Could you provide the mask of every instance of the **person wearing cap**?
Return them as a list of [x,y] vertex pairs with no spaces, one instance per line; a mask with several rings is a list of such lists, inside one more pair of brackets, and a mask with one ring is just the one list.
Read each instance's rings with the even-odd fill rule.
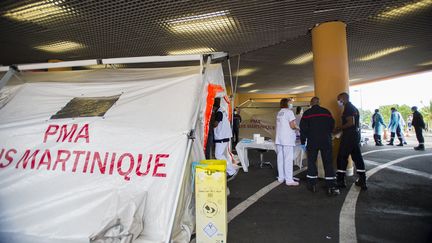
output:
[[300,184],[293,180],[293,169],[294,149],[296,138],[296,130],[298,130],[298,127],[295,121],[295,117],[293,111],[289,108],[292,107],[291,99],[284,98],[280,100],[280,106],[281,110],[278,112],[276,122],[276,136],[275,140],[277,155],[278,181],[281,183],[285,182],[289,186],[297,186]]
[[413,149],[418,150],[423,151],[425,150],[423,133],[423,129],[425,129],[425,122],[424,122],[422,114],[419,112],[417,107],[415,106],[414,105],[411,109],[413,113],[412,126],[414,127],[416,135],[417,141],[418,139],[419,145]]

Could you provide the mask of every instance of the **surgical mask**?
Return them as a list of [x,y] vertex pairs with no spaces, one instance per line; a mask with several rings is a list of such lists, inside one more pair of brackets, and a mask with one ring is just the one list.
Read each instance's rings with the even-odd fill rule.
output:
[[340,100],[337,101],[339,107],[342,107],[344,105],[342,101]]
[[293,104],[288,104],[288,108],[291,109],[293,108]]

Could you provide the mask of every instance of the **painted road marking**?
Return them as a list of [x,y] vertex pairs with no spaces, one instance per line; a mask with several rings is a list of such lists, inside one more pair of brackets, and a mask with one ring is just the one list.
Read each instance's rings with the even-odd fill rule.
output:
[[[275,181],[264,187],[254,194],[239,204],[228,212],[228,223],[233,219],[243,212],[254,203],[269,192],[279,185],[280,185],[280,183],[276,181]],[[374,150],[363,153],[363,155],[381,151],[397,150],[404,149],[409,149],[407,148],[388,148],[390,149],[386,149]],[[299,170],[294,172],[293,175],[296,175],[308,169],[306,168],[308,167],[303,167],[303,168]]]
[[[339,242],[344,243],[357,242],[357,237],[355,223],[355,213],[356,205],[360,189],[353,185],[352,185],[346,197],[341,210],[339,220]],[[379,171],[395,164],[409,159],[428,156],[432,156],[432,153],[413,155],[400,158],[380,165],[366,172],[367,179]],[[385,151],[383,150],[373,150],[365,153],[371,153],[375,151]]]
[[[401,166],[397,166],[393,165],[395,166],[389,166],[388,169],[399,172],[421,177],[432,180],[432,174],[421,171],[416,170],[402,167]],[[364,160],[364,162],[373,165],[378,166],[382,164],[374,161],[368,160]]]
[[[265,195],[276,187],[282,184],[277,181],[276,179],[275,181],[271,183],[264,187],[248,198],[239,204],[228,212],[228,223],[236,217],[243,212],[249,207],[256,202]],[[293,173],[293,177],[294,176],[306,170],[307,168],[305,167],[303,168],[298,170]]]
[[404,148],[397,147],[399,148],[395,148],[381,149],[373,150],[362,153],[363,156],[369,154],[377,152],[385,151],[400,150],[413,150],[413,148],[411,147],[402,147]]

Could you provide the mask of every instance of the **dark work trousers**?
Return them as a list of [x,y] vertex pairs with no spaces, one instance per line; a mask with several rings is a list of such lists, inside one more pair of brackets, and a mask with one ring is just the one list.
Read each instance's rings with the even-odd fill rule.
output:
[[403,143],[401,132],[401,129],[399,125],[398,125],[396,129],[396,132],[391,132],[391,138],[390,143],[393,143],[395,136],[396,134],[399,140],[401,144],[402,143]]
[[420,144],[424,144],[423,129],[420,127],[414,127],[415,129],[416,137],[419,143]]
[[376,144],[377,145],[382,143],[381,139],[381,135],[376,134],[372,135],[374,136],[374,140]]
[[356,170],[360,177],[365,175],[365,167],[363,158],[361,153],[360,144],[360,133],[354,130],[343,131],[343,132],[338,153],[337,162],[337,168],[338,178],[344,178],[348,162],[349,155],[350,155],[355,164]]
[[236,146],[239,141],[239,130],[237,129],[233,129],[233,133],[232,146],[233,150],[234,150]]
[[325,173],[325,179],[327,187],[330,188],[336,187],[335,176],[335,172],[332,163],[332,149],[331,145],[326,148],[313,148],[307,147],[307,154],[308,162],[307,175],[308,183],[312,185],[316,184],[318,177],[317,167],[316,163],[317,159],[318,151],[320,151],[324,169]]
[[209,131],[208,136],[208,138],[206,146],[205,155],[206,159],[212,159],[212,157],[214,149],[214,141],[213,131]]

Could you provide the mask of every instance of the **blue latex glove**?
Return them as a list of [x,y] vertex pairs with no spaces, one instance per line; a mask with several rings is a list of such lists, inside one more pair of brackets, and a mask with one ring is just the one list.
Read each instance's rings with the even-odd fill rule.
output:
[[306,145],[305,144],[301,144],[301,149],[304,151],[306,151]]

